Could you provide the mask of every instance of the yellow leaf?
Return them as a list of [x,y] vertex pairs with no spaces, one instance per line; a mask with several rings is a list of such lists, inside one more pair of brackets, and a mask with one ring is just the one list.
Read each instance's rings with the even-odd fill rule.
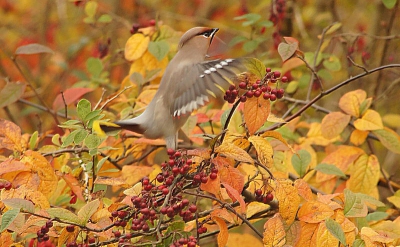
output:
[[327,145],[336,141],[340,138],[338,137],[331,139],[326,139],[322,134],[321,124],[317,122],[316,122],[309,124],[309,128],[310,128],[307,134],[307,136],[305,139],[304,137],[299,139],[302,144],[307,145],[314,145],[327,146]]
[[228,247],[247,246],[250,242],[252,247],[263,247],[263,245],[259,238],[249,233],[245,233],[239,232],[241,233],[231,233],[229,234],[229,238],[226,246]]
[[246,214],[246,218],[249,218],[258,213],[261,212],[268,210],[270,207],[270,205],[264,203],[253,201],[255,202],[251,202],[247,205]]
[[137,33],[133,35],[127,40],[127,41],[125,45],[125,57],[128,61],[132,61],[137,59],[141,57],[146,51],[148,47],[148,45],[150,41],[150,37],[146,36],[141,33]]
[[285,245],[286,241],[285,236],[286,236],[285,229],[284,225],[282,221],[282,218],[279,213],[276,213],[273,217],[268,220],[264,225],[263,241],[264,247],[281,247]]
[[32,201],[34,205],[39,207],[41,209],[46,209],[50,207],[50,204],[47,198],[39,191],[29,188],[24,185],[21,185],[21,186],[15,189],[5,190],[2,191],[0,201],[2,200],[14,198],[19,198]]
[[293,150],[292,146],[287,143],[287,142],[282,136],[279,132],[275,131],[268,131],[264,132],[261,136],[262,137],[271,137],[276,139],[280,141],[292,151],[292,153],[296,153],[294,149]]
[[398,190],[394,195],[387,198],[388,201],[390,202],[396,207],[400,209],[400,191]]
[[294,221],[286,231],[286,246],[295,246],[295,245],[299,240],[302,232],[300,221]]
[[330,233],[326,227],[325,223],[323,222],[322,221],[319,225],[317,232],[317,241],[316,245],[317,247],[334,246],[338,246],[339,240]]
[[51,197],[52,193],[55,189],[57,187],[58,179],[51,164],[39,153],[34,151],[29,150],[24,153],[24,157],[21,160],[21,162],[25,163],[27,167],[30,167],[31,171],[31,176],[37,177],[38,179],[34,179],[30,184],[32,187],[32,189],[35,188],[49,198]]
[[343,95],[339,101],[339,107],[346,113],[350,115],[355,117],[359,117],[360,115],[360,108],[361,102],[363,102],[366,98],[366,93],[364,90],[358,89],[359,90],[352,91],[347,93]]
[[241,149],[245,149],[249,147],[250,143],[243,135],[237,134],[232,134],[231,131],[228,131],[226,136],[225,137],[224,142],[231,143],[241,148]]
[[361,230],[361,239],[364,236],[368,237],[371,241],[376,242],[387,244],[393,243],[392,242],[396,239],[387,236],[387,234],[383,233],[381,234],[368,227],[363,227]]
[[224,220],[223,219],[216,216],[215,215],[212,219],[219,227],[220,231],[217,237],[217,239],[218,247],[225,247],[226,243],[227,245],[229,235],[227,226]]
[[235,160],[235,161],[239,161],[253,164],[254,162],[250,155],[247,152],[240,148],[232,144],[225,142],[221,144],[221,145],[216,148],[215,147],[215,152],[219,153],[229,158],[231,158]]
[[107,136],[105,132],[104,132],[100,126],[115,127],[117,128],[121,126],[118,126],[118,125],[111,122],[108,122],[100,120],[95,120],[93,123],[93,127],[92,127],[94,132],[96,132],[96,133],[99,137],[103,137]]
[[350,178],[346,183],[347,188],[354,192],[359,192],[365,194],[370,195],[374,187],[376,187],[379,180],[380,174],[380,165],[378,160],[376,156],[372,155],[368,156],[367,154],[363,154],[355,161]]
[[255,148],[257,152],[258,159],[261,163],[269,168],[272,167],[273,163],[273,149],[271,145],[267,140],[262,137],[258,136],[251,136],[250,135],[249,140],[253,145]]
[[259,97],[248,98],[247,100],[244,104],[244,119],[250,135],[252,135],[266,122],[268,117],[270,113],[270,101],[268,100],[264,100],[263,98]]
[[354,129],[350,137],[350,142],[357,146],[358,146],[364,143],[368,135],[369,131],[364,131],[356,129]]
[[144,176],[148,176],[154,169],[153,167],[143,166],[125,165],[127,166],[123,166],[120,177],[125,180],[126,184],[131,185],[133,185],[140,181]]
[[282,118],[280,118],[271,113],[270,113],[267,119],[268,122],[279,123],[288,123]]
[[298,194],[306,200],[308,201],[313,200],[314,197],[312,192],[310,188],[308,183],[302,179],[298,179],[296,180],[295,180],[294,184],[298,191]]
[[385,128],[381,130],[376,130],[372,132],[377,136],[377,137],[382,144],[383,145],[389,150],[395,153],[400,154],[400,136],[394,131],[386,127]]
[[350,121],[350,115],[344,114],[340,112],[331,112],[323,118],[321,124],[322,136],[326,138],[327,139],[331,139],[341,134]]
[[368,130],[376,130],[383,129],[383,125],[381,117],[379,113],[373,110],[369,109],[368,109],[362,117],[361,119],[356,119],[358,120],[354,121],[354,125],[356,129],[365,131]]
[[298,208],[300,204],[300,198],[297,193],[297,189],[293,186],[293,182],[288,179],[275,179],[275,196],[279,203],[279,211],[282,217],[286,222],[287,225],[290,225],[294,221]]
[[139,182],[137,183],[133,186],[130,188],[123,191],[124,194],[130,196],[136,196],[140,195],[140,194],[142,191],[142,184],[143,183]]
[[[324,158],[321,162],[321,163],[334,165],[339,168],[342,172],[346,172],[346,171],[350,164],[352,164],[360,155],[364,153],[365,152],[361,149],[356,147],[343,145],[338,147],[338,149],[334,151]],[[323,182],[329,180],[335,177],[335,175],[325,174],[321,172],[317,171],[316,179],[318,183]]]
[[334,212],[328,205],[318,201],[306,201],[301,207],[298,212],[298,217],[300,221],[304,221],[308,223],[318,223],[330,217],[334,214]]
[[316,246],[317,238],[317,233],[319,225],[320,224],[314,223],[312,224],[301,221],[300,223],[301,227],[301,231],[300,238],[296,244],[295,247],[307,247]]
[[386,126],[387,125],[389,127],[394,128],[392,129],[400,128],[400,114],[387,114],[383,116],[383,119],[382,119]]
[[5,148],[5,149],[19,151],[19,152],[23,151],[21,143],[22,139],[21,134],[21,130],[19,126],[18,126],[12,122],[8,121],[9,120],[0,119],[0,149]]

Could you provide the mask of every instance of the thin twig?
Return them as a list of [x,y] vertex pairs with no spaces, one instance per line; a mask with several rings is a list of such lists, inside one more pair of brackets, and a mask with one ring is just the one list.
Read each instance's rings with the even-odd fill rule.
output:
[[118,93],[114,96],[109,99],[101,106],[100,110],[101,110],[109,103],[120,95],[125,91],[131,88],[133,86],[126,86],[128,87],[124,87],[124,89],[123,89]]

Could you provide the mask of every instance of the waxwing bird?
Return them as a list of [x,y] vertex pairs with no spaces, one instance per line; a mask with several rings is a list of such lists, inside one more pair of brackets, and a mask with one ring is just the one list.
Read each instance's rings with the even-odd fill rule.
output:
[[150,139],[164,138],[166,142],[166,146],[175,150],[177,147],[177,134],[188,118],[191,112],[206,104],[210,99],[210,97],[221,97],[233,82],[232,81],[238,73],[246,72],[246,64],[251,58],[228,59],[222,60],[206,60],[209,47],[219,28],[195,27],[183,34],[178,45],[178,51],[168,65],[162,78],[157,92],[150,103],[142,114],[134,118],[114,122],[120,127],[101,126],[102,130],[106,132],[113,131],[120,129],[126,129],[141,134]]

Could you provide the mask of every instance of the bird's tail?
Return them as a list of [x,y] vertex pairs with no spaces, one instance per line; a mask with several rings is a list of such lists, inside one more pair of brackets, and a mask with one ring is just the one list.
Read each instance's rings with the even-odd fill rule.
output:
[[108,134],[119,131],[123,129],[129,130],[139,134],[143,134],[144,130],[141,128],[140,124],[132,122],[126,121],[118,121],[111,124],[100,124],[100,129]]

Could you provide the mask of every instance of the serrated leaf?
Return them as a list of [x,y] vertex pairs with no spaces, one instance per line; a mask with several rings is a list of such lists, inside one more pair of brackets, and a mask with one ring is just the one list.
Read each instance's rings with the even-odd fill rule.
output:
[[297,215],[300,221],[303,221],[309,223],[319,223],[326,219],[330,218],[334,213],[334,212],[329,205],[326,204],[319,201],[306,201],[300,208]]
[[85,138],[84,143],[89,149],[93,149],[98,147],[101,143],[101,141],[99,137],[97,135],[93,134],[90,134]]
[[129,61],[133,61],[143,56],[147,49],[151,38],[140,33],[137,33],[133,35],[127,40],[125,47],[125,58]]
[[352,191],[366,194],[370,194],[377,185],[380,177],[380,165],[378,160],[375,155],[371,155],[363,154],[355,161],[350,178],[346,183],[346,187]]
[[148,50],[153,56],[157,58],[158,61],[160,61],[168,54],[169,50],[169,44],[164,40],[160,40],[160,41],[153,42],[155,41],[150,41],[148,45]]
[[346,246],[346,240],[344,232],[339,223],[338,223],[332,219],[329,218],[325,220],[325,223],[326,227],[331,234],[335,237],[345,246]]
[[83,99],[79,101],[77,107],[77,111],[78,117],[82,120],[84,120],[87,115],[91,112],[91,104],[88,100],[84,99]]
[[19,82],[15,82],[17,83],[7,83],[2,89],[0,92],[0,108],[2,108],[11,104],[15,102],[19,99],[20,99],[23,94],[24,93],[27,85]]
[[286,234],[284,224],[282,221],[282,218],[279,213],[276,213],[272,218],[268,219],[266,223],[264,224],[263,241],[264,247],[281,247],[285,245],[286,241]]
[[248,140],[252,143],[256,150],[258,159],[261,163],[262,164],[269,168],[272,167],[273,163],[273,149],[271,145],[267,140],[262,137],[258,136],[250,136]]
[[34,43],[32,44],[30,44],[18,47],[16,51],[15,52],[16,55],[26,55],[43,53],[47,53],[54,54],[54,53],[51,49],[46,46],[40,44]]
[[311,157],[310,153],[306,150],[302,149],[292,156],[291,161],[293,167],[299,176],[302,177],[305,175],[311,162]]
[[9,225],[13,222],[18,215],[20,211],[20,209],[18,208],[13,208],[15,209],[11,209],[4,213],[3,214],[1,220],[0,233],[7,229]]
[[50,208],[45,211],[53,218],[57,218],[65,221],[68,222],[79,224],[83,223],[82,222],[82,219],[70,211],[66,209],[60,208]]
[[372,131],[377,137],[379,140],[386,148],[395,153],[400,154],[400,137],[397,133],[390,129],[385,127],[384,129],[376,130]]
[[266,122],[268,117],[270,113],[270,102],[269,100],[265,100],[260,97],[253,97],[253,98],[246,99],[248,100],[244,103],[244,119],[250,135],[252,135]]
[[345,177],[346,176],[339,168],[334,165],[330,164],[320,163],[322,164],[318,164],[314,169],[315,170],[321,172],[325,174],[336,175],[341,177]]
[[26,212],[34,213],[35,212],[35,208],[34,204],[30,201],[24,199],[18,198],[13,198],[9,199],[3,199],[2,201],[7,207],[21,209],[25,211]]
[[82,224],[86,224],[94,213],[97,211],[100,205],[100,203],[99,198],[88,203],[81,208],[78,213],[78,217],[82,219]]
[[367,207],[360,197],[359,197],[354,193],[348,189],[345,189],[344,192],[345,198],[344,213],[346,217],[364,217],[366,216],[368,212],[368,208]]

